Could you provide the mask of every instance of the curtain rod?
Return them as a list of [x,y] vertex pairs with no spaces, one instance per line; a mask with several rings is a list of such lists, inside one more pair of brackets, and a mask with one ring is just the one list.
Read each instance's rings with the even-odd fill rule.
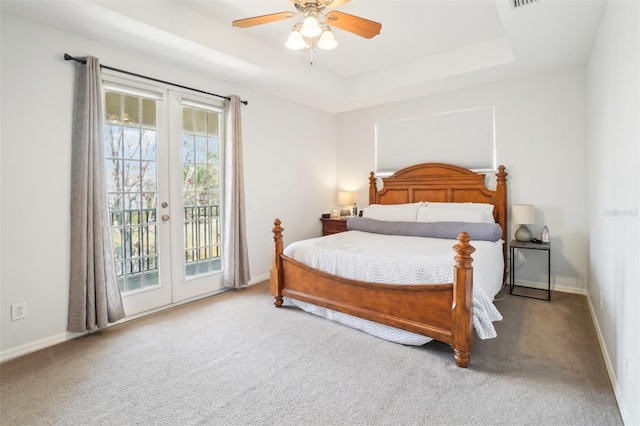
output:
[[[213,96],[225,99],[230,100],[230,97],[225,96],[216,94],[185,86],[178,84],[165,81],[151,77],[142,75],[135,73],[111,67],[101,64],[100,67],[106,69],[133,76],[177,87]],[[65,53],[63,58],[67,61],[71,60],[75,61],[79,63],[86,64],[86,59],[81,58],[77,58]],[[247,105],[249,101],[241,101],[242,104]]]

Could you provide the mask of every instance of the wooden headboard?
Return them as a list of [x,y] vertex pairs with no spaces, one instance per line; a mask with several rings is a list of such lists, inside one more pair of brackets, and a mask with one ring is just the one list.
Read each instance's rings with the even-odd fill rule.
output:
[[422,201],[441,202],[466,202],[489,203],[494,205],[494,215],[496,222],[501,226],[506,260],[507,212],[507,191],[505,166],[498,166],[496,190],[489,190],[485,184],[485,174],[477,173],[458,166],[440,163],[424,163],[402,169],[390,176],[381,178],[383,182],[383,188],[378,192],[376,185],[376,178],[374,172],[370,172],[369,199],[369,204],[395,204],[410,203]]

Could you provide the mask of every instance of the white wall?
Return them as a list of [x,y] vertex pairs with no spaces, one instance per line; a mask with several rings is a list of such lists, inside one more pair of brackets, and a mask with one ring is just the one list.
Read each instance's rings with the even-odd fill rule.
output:
[[[3,358],[65,340],[68,290],[70,151],[75,65],[62,59],[65,52],[75,56],[93,55],[100,58],[102,64],[221,94],[237,94],[250,103],[242,109],[248,240],[252,278],[263,278],[268,274],[272,251],[271,230],[275,216],[282,218],[286,242],[319,235],[321,230],[318,218],[335,200],[335,116],[326,113],[169,65],[3,13],[1,32],[2,88],[1,239],[2,261],[0,303],[1,338],[0,347]],[[26,301],[28,317],[18,321],[10,320],[10,304]]]
[[590,236],[589,248],[588,291],[606,361],[625,423],[631,425],[640,425],[640,334],[638,328],[640,321],[640,282],[640,225],[640,175],[639,171],[640,159],[640,7],[638,2],[609,1],[588,65],[588,172],[586,179],[589,194],[587,207]]
[[[586,155],[585,150],[586,128],[586,69],[580,67],[452,92],[340,114],[337,121],[339,151],[337,165],[337,187],[357,187],[357,201],[362,207],[368,203],[367,182],[364,178],[374,167],[375,123],[486,106],[495,106],[497,163],[505,165],[508,172],[508,203],[530,203],[536,206],[536,224],[529,228],[538,235],[545,224],[549,227],[552,246],[552,285],[554,289],[581,292],[586,289],[587,245],[586,195],[584,183]],[[517,260],[516,267],[527,262],[516,274],[517,280],[546,284],[546,257],[541,253],[528,251],[526,257]],[[495,177],[490,175],[489,183],[495,187]],[[420,158],[415,162],[429,162],[430,158]],[[513,238],[513,226],[508,235]]]

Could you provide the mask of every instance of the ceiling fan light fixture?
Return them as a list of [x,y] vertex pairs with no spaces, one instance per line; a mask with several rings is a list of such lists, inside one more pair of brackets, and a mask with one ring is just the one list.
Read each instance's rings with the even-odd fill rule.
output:
[[[232,22],[233,27],[246,28],[276,22],[296,16],[304,20],[295,24],[284,45],[289,49],[309,51],[311,56],[311,64],[313,64],[313,56],[317,49],[328,50],[336,48],[338,44],[332,32],[332,28],[337,28],[367,39],[371,39],[379,34],[383,24],[357,16],[334,10],[324,13],[325,9],[334,9],[352,0],[291,0],[298,12],[285,11],[236,20]],[[511,0],[509,1],[531,2],[540,0]]]
[[330,28],[327,27],[323,32],[317,44],[318,47],[325,50],[330,50],[335,48],[338,44]]
[[302,36],[311,38],[319,36],[323,32],[317,20],[314,16],[307,16],[304,21],[300,32]]
[[289,35],[288,39],[286,43],[286,47],[292,50],[300,50],[306,47],[307,44],[299,30],[294,29]]

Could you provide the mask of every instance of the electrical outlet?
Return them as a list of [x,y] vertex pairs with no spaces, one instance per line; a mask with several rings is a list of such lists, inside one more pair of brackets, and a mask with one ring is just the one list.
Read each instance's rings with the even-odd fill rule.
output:
[[14,320],[18,320],[27,317],[27,315],[26,302],[20,302],[22,303],[12,304],[11,307],[11,319]]

